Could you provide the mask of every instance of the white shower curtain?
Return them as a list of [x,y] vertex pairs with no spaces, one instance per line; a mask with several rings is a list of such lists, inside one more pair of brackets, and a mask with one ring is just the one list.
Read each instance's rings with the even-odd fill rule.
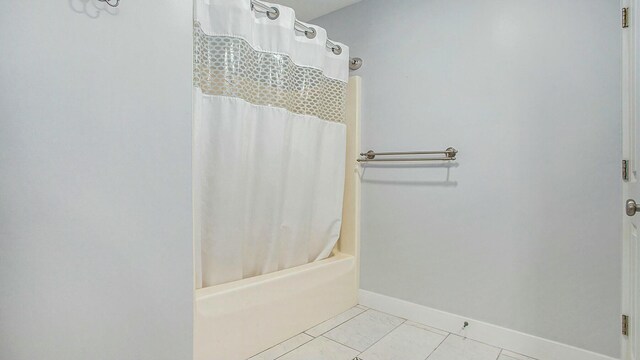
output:
[[194,111],[194,230],[199,287],[206,287],[292,267],[328,257],[336,243],[340,232],[344,179],[346,128],[344,124],[348,65],[348,47],[338,43],[342,51],[338,55],[327,46],[326,30],[313,25],[317,35],[312,40],[294,28],[295,14],[291,9],[279,5],[264,3],[278,8],[279,17],[273,21],[260,8],[252,9],[250,0],[196,0],[196,20],[194,24]]

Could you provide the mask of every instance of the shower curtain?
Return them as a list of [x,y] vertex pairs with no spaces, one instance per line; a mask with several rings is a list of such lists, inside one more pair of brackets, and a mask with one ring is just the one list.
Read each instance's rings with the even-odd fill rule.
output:
[[262,7],[253,7],[250,0],[196,0],[194,30],[194,227],[198,287],[205,287],[289,268],[328,257],[338,240],[341,224],[346,142],[345,107],[348,72],[348,48],[338,42],[341,52],[327,41],[326,30],[311,24],[316,36],[308,36],[295,25],[295,15],[292,9],[276,4],[263,3],[277,8],[279,16],[273,20],[275,11],[267,13]]

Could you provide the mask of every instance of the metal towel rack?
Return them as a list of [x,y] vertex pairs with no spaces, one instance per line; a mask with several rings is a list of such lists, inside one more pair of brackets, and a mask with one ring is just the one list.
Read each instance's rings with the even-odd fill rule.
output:
[[[411,161],[449,161],[456,160],[456,156],[458,152],[454,147],[450,147],[443,151],[426,151],[404,152],[377,152],[370,150],[365,153],[360,153],[361,158],[357,159],[358,162],[382,162]],[[381,159],[375,157],[379,156],[393,156],[416,155],[440,155],[441,153],[445,157],[419,157],[383,158]]]

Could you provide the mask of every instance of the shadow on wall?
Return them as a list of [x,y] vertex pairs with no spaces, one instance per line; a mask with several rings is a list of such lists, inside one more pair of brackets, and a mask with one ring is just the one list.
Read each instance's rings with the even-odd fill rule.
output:
[[69,0],[69,6],[74,13],[82,14],[92,19],[98,19],[103,12],[109,15],[114,16],[118,15],[119,10],[109,6],[103,2],[101,2],[98,0]]
[[[448,163],[430,164],[417,163],[411,164],[376,164],[370,163],[362,164],[362,169],[360,173],[360,180],[364,183],[398,185],[413,186],[429,186],[452,187],[457,187],[458,183],[459,182],[451,180],[451,169],[459,166],[458,162],[446,162]],[[415,169],[438,168],[445,169],[446,173],[444,179],[440,181],[428,180],[401,180],[395,179],[391,180],[373,179],[369,179],[365,176],[368,168],[375,169]]]

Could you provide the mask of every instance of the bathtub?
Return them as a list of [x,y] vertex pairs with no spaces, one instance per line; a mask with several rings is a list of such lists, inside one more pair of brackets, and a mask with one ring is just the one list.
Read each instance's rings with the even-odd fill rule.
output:
[[359,214],[360,182],[359,171],[355,161],[360,150],[359,135],[360,103],[360,77],[350,77],[348,89],[347,137],[347,152],[343,220],[340,238],[332,256],[323,260],[276,272],[219,285],[195,290],[194,323],[194,360],[244,360],[324,321],[344,311],[357,304],[357,293],[359,286]]

